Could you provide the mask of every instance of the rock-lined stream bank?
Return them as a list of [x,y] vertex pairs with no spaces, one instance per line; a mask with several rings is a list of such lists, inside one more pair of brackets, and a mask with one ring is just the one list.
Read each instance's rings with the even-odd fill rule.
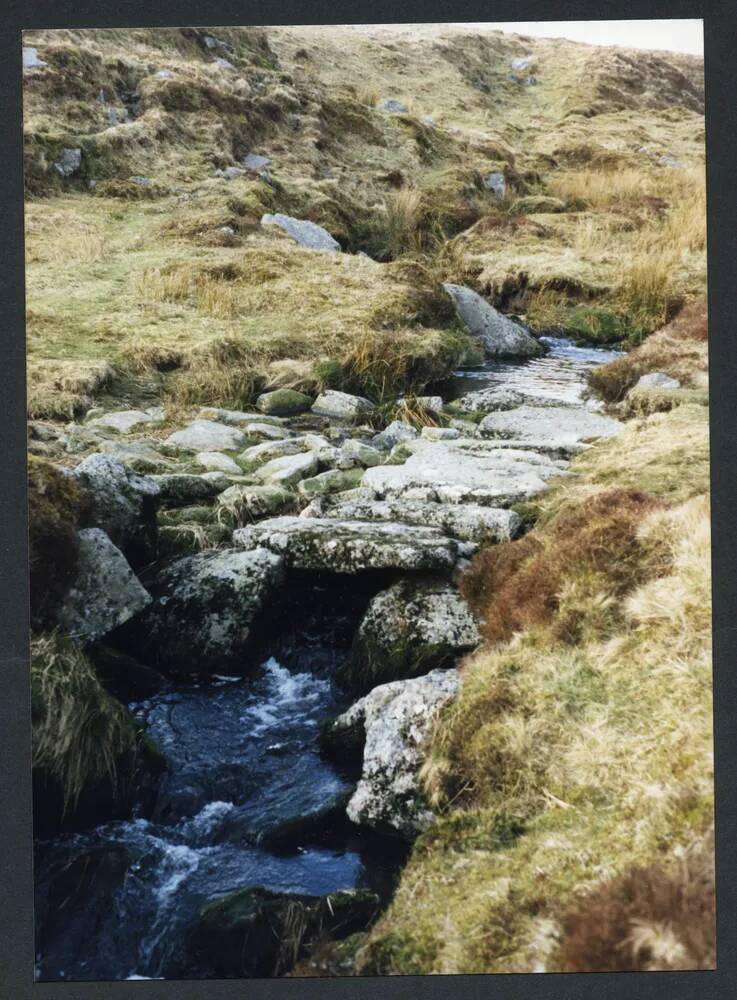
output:
[[[306,412],[285,415],[208,410],[165,440],[142,436],[161,419],[159,414],[96,415],[47,441],[51,453],[96,448],[72,473],[95,496],[95,526],[83,529],[83,568],[62,612],[65,626],[84,641],[105,638],[163,674],[159,690],[130,701],[129,709],[160,747],[168,765],[155,793],[129,817],[53,837],[36,845],[38,976],[44,981],[283,974],[296,962],[303,944],[364,929],[385,904],[409,843],[434,820],[417,784],[422,745],[435,713],[452,699],[458,686],[457,659],[478,643],[477,625],[455,589],[456,575],[479,546],[515,536],[522,523],[510,506],[537,494],[566,469],[570,456],[598,438],[618,433],[620,425],[581,399],[587,370],[614,355],[548,338],[546,355],[519,361],[491,360],[481,368],[459,372],[441,388],[444,419],[420,432],[400,419],[378,435],[365,424],[365,400],[327,392]],[[293,954],[264,942],[280,936],[298,911],[300,928]],[[187,549],[187,531],[206,537],[205,550]],[[220,910],[205,904],[255,886]],[[250,941],[248,959],[232,944],[231,931]],[[100,558],[111,568],[100,595]],[[151,539],[158,530],[159,557],[151,560]],[[162,560],[162,537],[173,547]]]

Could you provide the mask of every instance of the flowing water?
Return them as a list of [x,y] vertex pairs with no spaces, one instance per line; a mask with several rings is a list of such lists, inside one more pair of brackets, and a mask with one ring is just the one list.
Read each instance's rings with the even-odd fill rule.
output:
[[[369,886],[387,900],[405,852],[394,844],[356,831],[345,820],[344,807],[355,777],[321,758],[318,747],[319,725],[348,706],[346,696],[333,681],[335,670],[348,651],[353,632],[370,596],[386,584],[365,574],[366,582],[305,584],[295,604],[285,609],[283,634],[265,653],[251,678],[221,676],[171,687],[146,701],[130,705],[167,757],[169,769],[152,813],[36,844],[37,978],[44,981],[196,977],[201,974],[187,954],[187,927],[205,902],[253,884],[273,890],[318,895],[345,888]],[[567,340],[546,338],[550,351],[544,358],[517,363],[490,362],[480,368],[457,371],[444,387],[445,399],[495,384],[569,403],[580,403],[588,369],[617,356],[615,352],[575,347]]]
[[491,360],[479,367],[460,369],[441,387],[441,393],[446,401],[452,401],[467,393],[488,388],[502,387],[535,396],[548,398],[552,401],[570,405],[581,403],[586,385],[586,375],[592,368],[621,356],[621,352],[592,347],[577,347],[567,338],[540,337],[541,341],[547,345],[549,351],[544,356],[516,363]]

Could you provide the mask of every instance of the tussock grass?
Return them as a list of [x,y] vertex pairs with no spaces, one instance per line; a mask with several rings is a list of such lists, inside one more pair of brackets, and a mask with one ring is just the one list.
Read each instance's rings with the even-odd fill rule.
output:
[[[595,626],[599,608],[590,604],[582,610],[592,621],[578,644],[561,643],[545,626],[529,629],[498,649],[478,652],[465,663],[460,697],[443,715],[433,736],[424,772],[426,790],[442,814],[437,826],[418,841],[390,908],[359,953],[358,973],[418,973],[559,971],[570,961],[555,954],[561,937],[560,922],[582,893],[634,866],[660,866],[710,823],[712,809],[709,515],[705,495],[644,517],[641,534],[669,547],[667,572],[637,586],[622,599],[622,625],[614,634]],[[650,967],[669,968],[667,958],[654,954]],[[693,968],[701,956],[687,954],[684,960]]]
[[574,902],[561,921],[561,943],[553,961],[556,967],[566,972],[605,971],[637,971],[711,969],[716,968],[716,915],[713,828],[703,836],[697,837],[679,857],[661,864],[632,868],[596,887]]
[[62,360],[38,360],[31,358],[28,363],[27,406],[28,416],[32,418],[71,419],[91,406],[95,395],[102,389],[109,385],[115,374],[115,369],[106,361]]
[[73,808],[85,788],[105,779],[115,787],[128,776],[120,772],[121,760],[135,756],[138,740],[136,726],[124,707],[104,691],[98,681],[91,663],[75,645],[55,635],[36,636],[31,643],[31,678],[33,701],[33,766],[49,773],[62,788],[66,808]]
[[638,537],[638,528],[643,517],[661,503],[635,489],[614,488],[598,492],[574,507],[565,504],[540,532],[532,532],[518,542],[510,542],[484,549],[475,556],[462,582],[462,593],[483,621],[482,633],[489,642],[509,640],[514,633],[542,624],[550,624],[554,635],[561,641],[575,643],[581,640],[580,629],[586,620],[592,618],[599,633],[617,624],[617,598],[647,577],[662,571],[665,557],[661,547],[648,545]]

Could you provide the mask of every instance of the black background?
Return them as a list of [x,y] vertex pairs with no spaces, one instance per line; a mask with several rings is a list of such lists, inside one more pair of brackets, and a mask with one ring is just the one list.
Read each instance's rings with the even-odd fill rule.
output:
[[[502,998],[697,998],[737,997],[736,814],[737,691],[734,668],[737,657],[737,272],[737,71],[737,0],[599,0],[497,0],[485,3],[474,0],[406,0],[402,5],[364,0],[266,0],[260,2],[165,0],[33,0],[7,3],[0,41],[0,400],[0,996],[5,1000],[99,1000],[125,998],[197,1000],[303,998],[405,998],[415,1000]],[[717,972],[457,976],[237,981],[34,984],[30,752],[30,695],[27,667],[28,623],[25,469],[25,400],[21,60],[21,29],[42,27],[165,26],[350,23],[657,18],[704,18],[706,99],[712,517],[714,587],[713,622],[717,805],[718,965]]]

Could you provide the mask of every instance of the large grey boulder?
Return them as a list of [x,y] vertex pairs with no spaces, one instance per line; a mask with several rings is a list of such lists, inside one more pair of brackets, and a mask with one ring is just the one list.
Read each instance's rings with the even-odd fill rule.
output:
[[353,823],[411,840],[431,826],[436,819],[420,787],[419,773],[424,761],[425,746],[438,712],[456,697],[460,684],[458,670],[434,670],[422,677],[379,685],[331,724],[328,734],[329,743],[338,747],[343,740],[348,747],[363,739],[363,761],[361,778],[347,808],[347,815]]
[[389,450],[399,443],[415,439],[420,436],[418,430],[408,422],[398,420],[394,420],[382,431],[373,437],[371,442],[372,446],[376,448]]
[[156,552],[156,510],[160,499],[158,483],[152,477],[137,474],[112,455],[94,453],[78,464],[71,474],[90,495],[92,508],[90,518],[92,525],[103,529],[114,543],[136,567],[148,562]]
[[135,409],[109,412],[88,421],[86,426],[109,429],[124,434],[146,425],[161,423],[164,418],[163,411],[157,408],[145,411]]
[[547,480],[563,471],[565,463],[521,449],[495,447],[495,443],[469,438],[452,441],[432,442],[422,438],[403,446],[413,450],[404,465],[387,465],[366,469],[361,485],[372,490],[377,499],[394,499],[417,500],[453,504],[475,504],[494,507],[505,506],[528,499],[545,488]]
[[243,669],[252,641],[254,624],[264,611],[283,579],[283,559],[262,547],[250,551],[234,550],[206,551],[177,560],[164,568],[150,585],[154,602],[133,624],[136,628],[131,634],[151,663],[176,673],[197,672],[221,672],[225,669]]
[[151,603],[151,597],[140,583],[120,549],[116,547],[105,532],[98,528],[86,528],[78,532],[79,552],[77,577],[58,613],[58,626],[65,633],[84,643],[94,642],[133,617]]
[[490,544],[508,540],[516,536],[521,526],[521,519],[517,513],[507,509],[481,506],[477,504],[454,504],[402,499],[388,500],[375,500],[371,496],[355,498],[342,494],[314,499],[299,515],[304,518],[327,517],[351,521],[394,522],[438,528],[445,534],[460,541],[472,542],[476,544]]
[[202,451],[233,451],[243,447],[246,442],[246,438],[242,431],[236,427],[224,424],[213,420],[197,419],[192,422],[186,427],[169,435],[165,443],[170,446],[197,452]]
[[479,424],[478,433],[483,436],[512,439],[516,443],[527,441],[534,442],[535,447],[544,446],[571,453],[581,450],[587,444],[602,438],[612,437],[620,433],[624,426],[621,422],[583,407],[567,406],[550,406],[540,407],[523,405],[514,409],[490,413]]
[[272,214],[266,213],[261,218],[262,226],[276,225],[296,241],[299,245],[312,250],[327,252],[341,252],[341,246],[324,228],[310,221],[297,219],[281,213]]
[[361,621],[354,640],[350,658],[339,673],[339,679],[353,691],[363,695],[380,684],[426,674],[436,668],[452,666],[458,657],[474,649],[481,642],[477,624],[468,606],[455,588],[446,581],[403,579],[377,595],[372,599]]
[[469,287],[444,282],[443,287],[453,300],[459,318],[470,334],[479,339],[488,357],[534,357],[544,353],[544,346],[521,326],[500,313]]
[[312,412],[318,415],[338,420],[353,422],[361,420],[370,415],[375,409],[375,405],[366,398],[334,390],[326,390],[317,397],[312,407]]
[[314,519],[283,515],[233,532],[233,544],[249,550],[262,546],[283,556],[287,565],[293,568],[351,574],[370,569],[449,570],[453,568],[462,550],[458,542],[444,536],[438,529],[404,524],[343,521],[335,518]]
[[304,440],[300,438],[285,438],[264,441],[249,447],[239,454],[238,459],[243,469],[249,472],[276,458],[302,453],[306,450]]

